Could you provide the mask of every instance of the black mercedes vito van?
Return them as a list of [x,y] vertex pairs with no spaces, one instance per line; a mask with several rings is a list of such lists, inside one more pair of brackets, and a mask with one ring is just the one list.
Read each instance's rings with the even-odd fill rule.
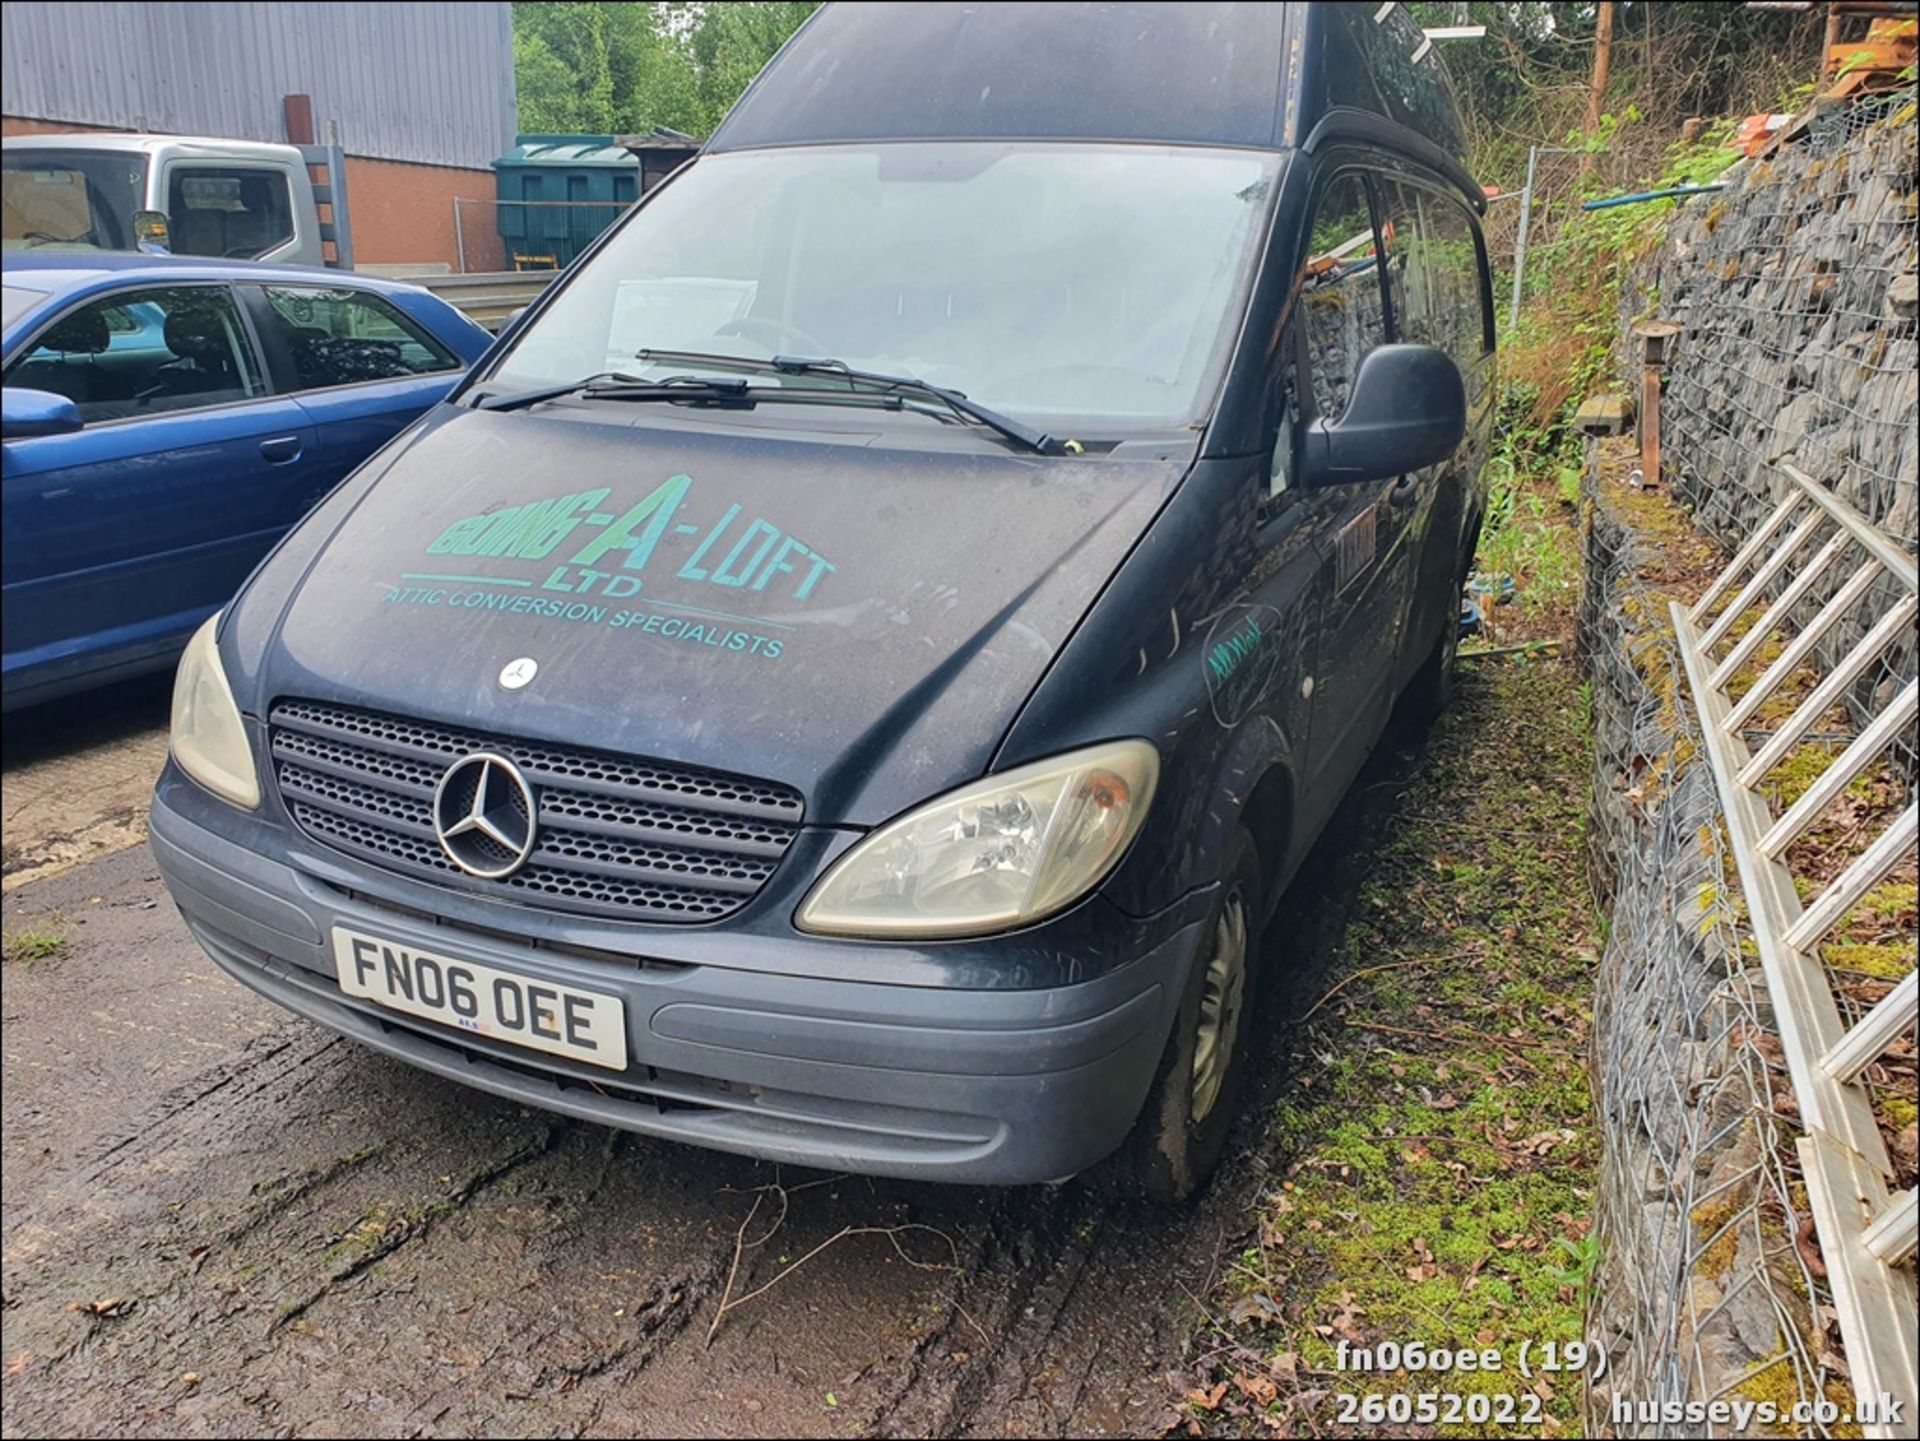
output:
[[444,402],[362,467],[285,540],[182,660],[151,843],[190,930],[228,973],[302,1015],[433,1072],[517,1100],[639,1132],[844,1171],[1000,1184],[1063,1178],[1101,1162],[1160,1198],[1188,1194],[1218,1160],[1242,1071],[1263,926],[1402,693],[1443,705],[1481,502],[1494,337],[1476,189],[1441,70],[1402,7],[1354,4],[828,5],[778,54],[701,152],[570,267]]

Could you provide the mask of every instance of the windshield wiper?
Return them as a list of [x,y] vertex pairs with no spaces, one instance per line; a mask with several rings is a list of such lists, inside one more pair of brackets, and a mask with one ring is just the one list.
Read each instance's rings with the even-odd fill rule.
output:
[[603,372],[572,381],[488,396],[470,402],[471,408],[499,411],[520,409],[567,396],[577,396],[583,399],[656,400],[727,405],[751,405],[750,388],[744,380],[673,376],[655,382],[623,372]]
[[962,393],[916,377],[857,370],[836,359],[780,356],[764,359],[691,351],[640,349],[633,358],[656,363],[689,364],[761,374],[828,376],[848,382],[848,393],[876,393],[930,397],[958,415],[984,425],[1040,455],[1067,454],[1067,447],[1045,432],[972,401]]

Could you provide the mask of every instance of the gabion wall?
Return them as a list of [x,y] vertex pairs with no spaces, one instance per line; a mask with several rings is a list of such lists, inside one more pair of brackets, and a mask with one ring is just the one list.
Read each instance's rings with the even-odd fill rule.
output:
[[1595,988],[1592,1071],[1603,1146],[1594,1222],[1601,1255],[1587,1337],[1607,1347],[1611,1370],[1589,1386],[1590,1434],[1657,1437],[1717,1433],[1615,1415],[1615,1404],[1772,1399],[1785,1405],[1822,1396],[1827,1386],[1810,1299],[1817,1293],[1795,1242],[1801,1223],[1792,1179],[1781,1166],[1791,1137],[1775,1120],[1774,1088],[1785,1080],[1767,1057],[1773,1030],[1762,977],[1739,948],[1737,883],[1722,845],[1719,805],[1661,596],[1647,588],[1630,518],[1612,510],[1590,480],[1584,504],[1587,567],[1579,636],[1592,699],[1595,750],[1590,839],[1597,893],[1611,902],[1611,923]]
[[[1593,1072],[1604,1141],[1594,1229],[1603,1250],[1589,1320],[1590,1338],[1607,1344],[1614,1369],[1589,1389],[1591,1432],[1624,1436],[1715,1435],[1726,1429],[1648,1421],[1617,1403],[1769,1399],[1781,1407],[1845,1393],[1830,1357],[1791,1158],[1791,1106],[1762,975],[1742,946],[1743,907],[1665,604],[1643,581],[1629,499],[1605,494],[1589,477],[1584,505],[1587,570],[1579,636],[1592,690],[1596,747],[1591,837],[1596,886],[1612,917],[1596,987]],[[1912,553],[1920,526],[1916,237],[1916,111],[1912,90],[1819,111],[1800,141],[1728,173],[1728,190],[1688,201],[1674,216],[1664,245],[1636,268],[1623,296],[1622,380],[1638,391],[1639,357],[1630,326],[1646,318],[1679,322],[1663,394],[1663,483],[1728,553],[1744,542],[1787,493],[1786,462],[1831,488]],[[1914,675],[1916,643],[1909,637],[1872,668],[1851,697],[1856,717]],[[1815,659],[1826,670],[1898,594],[1890,582],[1829,633]],[[1817,585],[1792,618],[1801,622],[1846,576]],[[1826,1434],[1818,1424],[1778,1434]],[[1904,743],[1908,785],[1915,756]]]
[[[1731,551],[1747,538],[1788,492],[1781,465],[1791,463],[1851,504],[1912,553],[1920,539],[1920,143],[1914,89],[1817,109],[1806,133],[1771,156],[1728,171],[1726,192],[1692,198],[1673,215],[1664,245],[1633,270],[1623,291],[1622,368],[1638,377],[1632,323],[1651,318],[1678,322],[1662,402],[1663,479],[1712,536]],[[1916,644],[1909,638],[1876,664],[1849,698],[1857,725],[1916,674]],[[1815,653],[1828,670],[1902,592],[1890,580],[1849,620],[1836,627]],[[1809,594],[1797,619],[1811,615],[1846,578],[1838,573]],[[1917,760],[1911,741],[1898,745],[1910,776]]]
[[1916,219],[1920,132],[1910,91],[1819,114],[1805,138],[1728,173],[1729,190],[1691,199],[1673,216],[1664,245],[1632,274],[1625,291],[1623,333],[1640,317],[1681,323],[1664,394],[1662,436],[1674,492],[1730,548],[1744,540],[1785,492],[1772,467],[1787,460],[1835,491],[1912,550],[1920,533],[1920,375],[1920,282]]

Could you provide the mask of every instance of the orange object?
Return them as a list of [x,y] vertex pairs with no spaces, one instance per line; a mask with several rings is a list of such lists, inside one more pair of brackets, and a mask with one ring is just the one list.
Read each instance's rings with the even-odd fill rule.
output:
[[1757,113],[1744,118],[1736,133],[1735,144],[1745,156],[1752,157],[1761,151],[1778,131],[1786,126],[1793,117],[1786,114]]
[[1829,97],[1838,97],[1865,90],[1880,88],[1897,81],[1901,72],[1913,64],[1920,53],[1920,19],[1874,19],[1862,40],[1835,42],[1828,47],[1827,68],[1834,81],[1825,94]]

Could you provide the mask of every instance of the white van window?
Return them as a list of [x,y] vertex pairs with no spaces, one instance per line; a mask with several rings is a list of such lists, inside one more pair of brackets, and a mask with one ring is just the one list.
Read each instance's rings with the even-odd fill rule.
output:
[[706,157],[649,201],[553,300],[504,359],[493,378],[532,387],[611,369],[638,370],[632,355],[641,348],[839,359],[854,368],[918,376],[1020,418],[1074,417],[1087,433],[1192,422],[1233,338],[1230,309],[1243,289],[1265,218],[1277,158],[1262,153],[1166,147],[976,143],[913,143],[726,153]]
[[286,175],[279,171],[242,168],[174,165],[169,172],[169,205],[170,250],[175,254],[248,259],[258,257],[294,238],[291,197]]
[[133,249],[132,216],[142,206],[149,161],[142,155],[122,153],[35,149],[6,152],[0,163],[0,242],[7,251],[41,249],[65,250],[88,249],[125,250]]

